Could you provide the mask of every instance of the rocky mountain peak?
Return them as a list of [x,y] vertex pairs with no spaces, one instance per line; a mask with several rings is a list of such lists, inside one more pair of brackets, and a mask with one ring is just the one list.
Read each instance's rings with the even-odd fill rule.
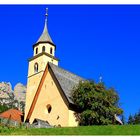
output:
[[17,83],[15,87],[14,86],[14,91],[15,99],[19,101],[25,101],[26,90],[26,86],[25,86],[21,83]]

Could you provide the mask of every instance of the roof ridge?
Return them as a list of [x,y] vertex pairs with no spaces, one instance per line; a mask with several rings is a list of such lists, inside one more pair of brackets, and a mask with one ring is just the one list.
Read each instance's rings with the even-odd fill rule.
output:
[[[78,75],[73,72],[70,72],[70,71],[58,66],[54,65],[53,63],[49,62],[49,66],[50,64],[68,73],[75,76],[80,78],[81,79],[85,80],[86,79]],[[64,76],[64,75],[63,74],[63,76]]]

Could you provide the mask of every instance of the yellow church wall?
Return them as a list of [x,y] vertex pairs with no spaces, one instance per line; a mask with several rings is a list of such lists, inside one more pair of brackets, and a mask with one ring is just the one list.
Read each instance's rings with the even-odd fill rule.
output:
[[[46,43],[40,43],[42,44],[38,44],[38,45],[34,47],[34,56],[38,54],[42,52],[42,47],[45,46],[45,52],[49,54],[50,54],[50,48],[52,48],[52,55],[55,56],[55,47],[53,45]],[[36,54],[36,48],[38,48],[38,53]]]
[[42,72],[40,73],[39,73],[35,75],[28,78],[27,85],[26,99],[25,108],[25,118],[24,116],[25,120],[27,115],[33,100],[35,94],[37,90],[39,84],[42,76],[43,74],[43,72]]
[[[45,57],[44,59],[45,55],[44,57],[43,55],[39,57],[30,61],[29,63],[28,74],[27,88],[26,97],[25,112],[25,118],[24,116],[25,120],[27,115],[33,100],[34,96],[36,92],[41,79],[45,68],[46,66]],[[35,73],[34,70],[34,66],[37,61],[38,65],[38,73]]]
[[[62,98],[49,72],[48,73],[45,80],[41,90],[37,101],[35,106],[34,110],[30,119],[30,123],[32,123],[35,118],[41,119],[42,120],[47,121],[52,125],[58,125],[60,124],[62,126],[69,126],[69,112],[68,108]],[[51,112],[49,114],[47,110],[47,105],[50,104],[52,108]],[[71,116],[71,120],[73,120],[72,118]],[[71,124],[72,126],[72,123]]]
[[[49,72],[48,73],[45,80],[43,85],[39,96],[36,104],[32,115],[30,121],[31,124],[35,118],[41,119],[42,120],[46,120],[52,125],[59,125],[59,124],[66,127],[71,126],[69,127],[78,126],[78,124],[74,115],[74,111],[70,110],[69,110],[61,96]],[[44,71],[39,73],[38,73],[29,77],[28,80],[26,98],[25,117],[26,120],[27,115],[32,103],[36,92],[40,82],[42,76]],[[46,106],[48,105],[49,103],[52,107],[52,109],[51,113],[48,113],[47,108]],[[59,120],[58,118],[59,116]]]
[[70,110],[69,111],[69,122],[68,126],[70,127],[74,127],[78,126],[78,121],[77,123],[76,118],[74,114],[74,111]]
[[[30,108],[32,102],[35,94],[37,90],[39,84],[42,76],[46,67],[46,66],[48,62],[52,62],[52,58],[49,57],[44,54],[42,54],[42,55],[36,58],[29,61],[28,76],[27,86],[26,99],[25,114],[25,120],[26,118],[26,117]],[[35,73],[34,68],[35,63],[38,63],[38,71],[39,72]],[[58,61],[53,59],[53,64],[58,65]],[[39,51],[42,51],[42,46],[41,48],[40,46],[41,50]],[[49,44],[50,46],[55,47],[53,46]],[[47,46],[46,43],[45,45]]]
[[[28,77],[34,75],[35,74],[34,69],[35,62],[36,63],[38,63],[38,72],[43,71],[44,71],[46,66],[48,62],[52,62],[52,59],[44,54],[42,54],[42,56],[37,57],[37,58],[30,61],[29,64]],[[53,64],[58,65],[58,61],[53,59]]]

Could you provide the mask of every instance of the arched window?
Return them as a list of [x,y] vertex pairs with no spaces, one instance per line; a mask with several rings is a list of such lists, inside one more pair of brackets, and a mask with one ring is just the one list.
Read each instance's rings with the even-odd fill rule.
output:
[[50,48],[50,54],[52,54],[52,48]]
[[45,107],[47,107],[48,113],[50,113],[52,109],[51,105],[49,104]]
[[42,47],[42,52],[45,52],[45,46]]
[[36,54],[38,54],[38,48],[36,48]]
[[38,63],[35,63],[34,68],[34,73],[37,73],[38,71]]

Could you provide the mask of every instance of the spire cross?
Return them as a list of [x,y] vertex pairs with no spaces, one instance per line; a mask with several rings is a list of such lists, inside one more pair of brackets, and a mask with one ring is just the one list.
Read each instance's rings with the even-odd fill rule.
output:
[[46,13],[45,15],[47,18],[48,14],[48,8],[46,8]]
[[46,12],[45,17],[46,15],[45,21],[47,26],[47,22],[48,12],[48,8],[46,8]]

